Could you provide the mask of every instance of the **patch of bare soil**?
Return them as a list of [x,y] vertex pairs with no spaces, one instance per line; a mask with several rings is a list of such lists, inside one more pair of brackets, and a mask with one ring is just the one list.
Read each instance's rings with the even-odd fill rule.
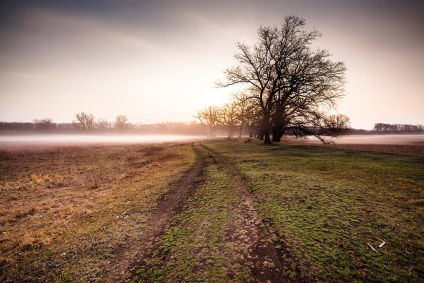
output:
[[[227,227],[227,241],[232,242],[234,246],[242,247],[245,252],[233,257],[239,259],[240,264],[249,266],[253,277],[253,282],[285,282],[281,271],[284,268],[279,260],[277,252],[273,245],[268,240],[270,238],[265,227],[253,206],[252,200],[248,195],[244,195],[235,209],[239,213],[233,222],[229,223]],[[243,188],[238,189],[243,190]]]
[[196,186],[203,181],[204,177],[203,172],[206,165],[206,160],[202,157],[194,146],[193,149],[196,154],[196,163],[188,170],[175,182],[170,185],[172,188],[160,197],[156,206],[147,219],[146,222],[148,228],[143,236],[141,240],[130,240],[126,247],[118,251],[115,263],[111,266],[105,267],[109,272],[104,279],[108,282],[129,282],[134,275],[141,264],[150,258],[152,254],[156,249],[158,240],[168,230],[172,218],[179,213],[180,213],[186,200]]

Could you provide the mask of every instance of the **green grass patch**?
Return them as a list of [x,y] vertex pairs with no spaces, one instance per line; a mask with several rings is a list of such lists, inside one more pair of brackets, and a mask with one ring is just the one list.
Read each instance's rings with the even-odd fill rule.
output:
[[268,227],[280,238],[297,257],[298,270],[319,281],[369,281],[418,282],[424,278],[423,202],[424,198],[424,157],[376,153],[337,149],[326,147],[284,145],[265,146],[254,143],[224,142],[214,142],[206,144],[226,157],[244,177],[261,217],[270,223]]

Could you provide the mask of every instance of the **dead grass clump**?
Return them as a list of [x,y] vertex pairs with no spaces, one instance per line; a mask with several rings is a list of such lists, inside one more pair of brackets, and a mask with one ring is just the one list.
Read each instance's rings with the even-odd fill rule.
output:
[[74,218],[82,217],[83,216],[87,216],[93,214],[94,205],[92,202],[85,200],[87,201],[83,201],[82,203],[72,207],[70,207],[68,214],[70,216]]
[[29,207],[23,207],[3,208],[0,212],[0,223],[9,224],[15,223],[16,222],[29,216],[31,216],[37,213],[38,209],[36,207],[32,206]]
[[30,177],[32,182],[39,185],[43,185],[47,182],[51,181],[51,180],[48,175],[44,175],[31,174]]
[[27,233],[23,235],[20,240],[19,246],[21,250],[28,250],[32,248],[38,248],[42,246],[42,245],[46,245],[50,244],[50,239],[46,238],[42,239],[35,237],[31,233]]

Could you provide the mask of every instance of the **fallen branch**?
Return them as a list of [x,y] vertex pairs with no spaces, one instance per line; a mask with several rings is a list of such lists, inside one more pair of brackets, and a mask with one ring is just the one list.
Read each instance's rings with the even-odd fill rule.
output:
[[380,248],[384,246],[386,242],[385,241],[380,239],[382,242],[378,247]]

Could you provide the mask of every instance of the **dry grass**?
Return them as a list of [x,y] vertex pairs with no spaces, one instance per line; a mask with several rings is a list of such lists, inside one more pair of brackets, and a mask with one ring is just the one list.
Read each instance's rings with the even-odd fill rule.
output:
[[[141,220],[148,214],[158,197],[168,189],[167,184],[190,166],[194,158],[189,144],[152,146],[143,145],[109,146],[52,147],[29,149],[18,148],[0,151],[0,281],[52,281],[60,276],[60,281],[73,280],[77,277],[86,278],[97,276],[105,257],[112,261],[114,256],[109,246],[118,246],[119,242],[138,231],[145,229]],[[57,265],[54,271],[46,271],[53,260]],[[127,221],[134,216],[138,223]],[[64,255],[72,255],[69,259]]]

